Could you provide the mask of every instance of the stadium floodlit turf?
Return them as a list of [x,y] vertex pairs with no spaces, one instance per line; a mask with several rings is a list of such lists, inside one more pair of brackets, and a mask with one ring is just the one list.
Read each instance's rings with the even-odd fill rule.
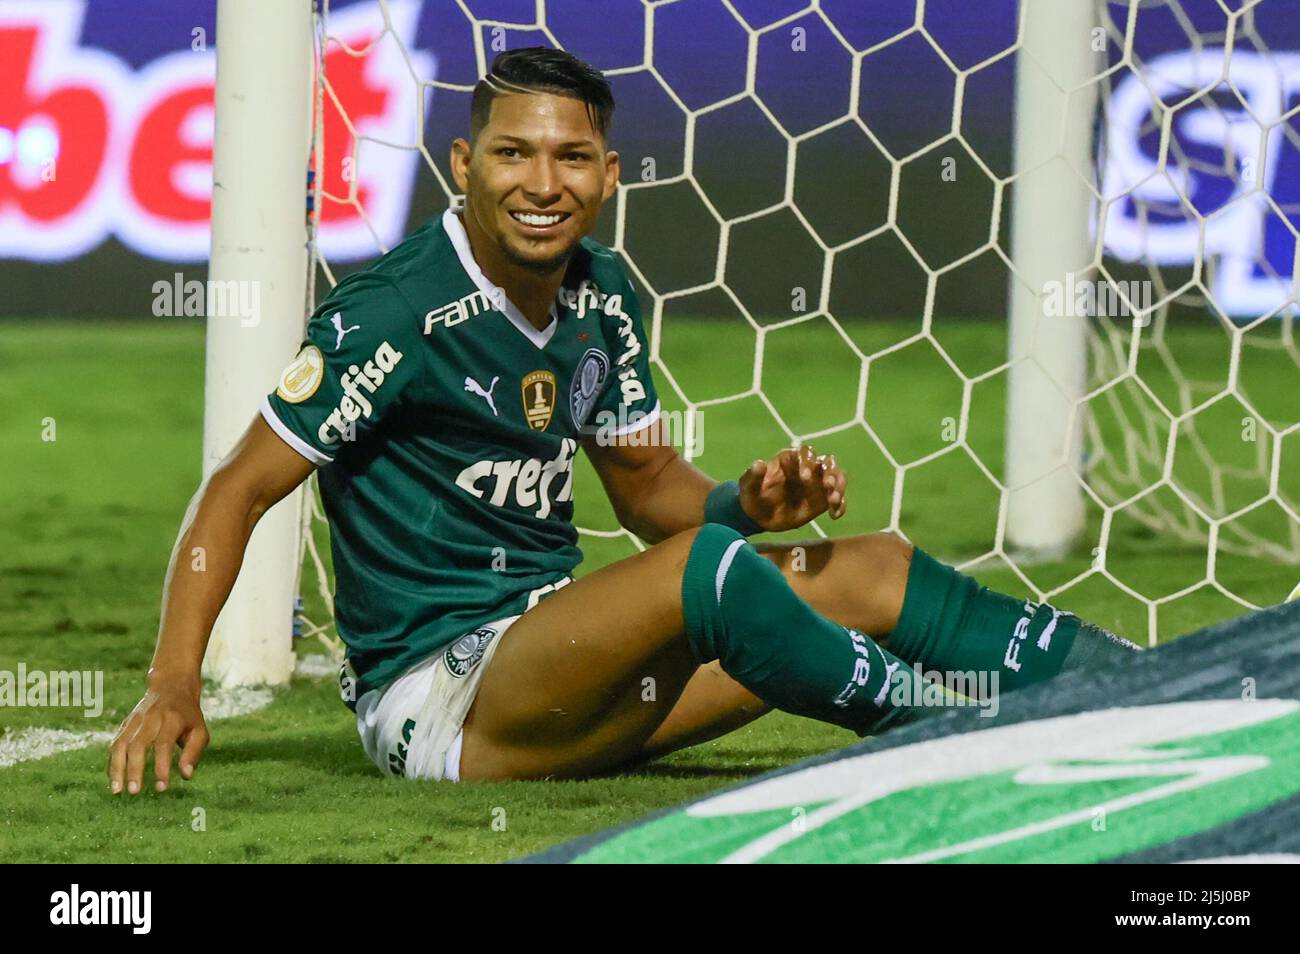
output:
[[[0,855],[11,861],[494,861],[520,857],[856,740],[850,732],[775,713],[730,736],[614,777],[584,782],[443,786],[381,779],[364,756],[332,678],[299,678],[262,710],[212,723],[213,741],[196,780],[131,800],[109,796],[103,771],[104,743],[0,768]],[[104,712],[89,719],[78,709],[0,708],[0,754],[37,728],[97,734],[110,731],[138,699],[155,638],[162,574],[182,512],[199,479],[203,367],[201,325],[184,321],[106,322],[0,321],[0,501],[0,670],[98,670],[104,673]],[[794,430],[808,433],[852,417],[857,362],[825,322],[773,334],[763,370],[763,391]],[[948,455],[909,473],[900,522],[913,541],[948,561],[963,561],[990,549],[997,496],[964,453]],[[944,419],[958,413],[961,386],[924,341],[873,366],[867,415],[898,460],[914,460],[942,446]],[[750,387],[754,334],[737,322],[679,320],[665,328],[663,359],[693,400],[710,399]],[[1205,575],[1205,546],[1175,542],[1117,519],[1108,542],[1108,564],[1150,597],[1176,591]],[[773,454],[787,439],[758,397],[708,408],[700,466],[717,478],[733,476],[755,457]],[[893,473],[858,429],[815,441],[816,450],[836,452],[850,474],[849,516],[821,526],[837,535],[878,529],[888,521]],[[1093,581],[1076,587],[1057,604],[1145,642],[1147,607],[1110,586]],[[1234,592],[1261,605],[1279,601],[1295,582],[1295,566],[1224,555],[1218,576]],[[941,339],[969,374],[997,366],[1006,343],[996,323],[971,322],[946,328]],[[997,378],[975,390],[969,446],[997,472],[1001,458],[1002,384]],[[1160,609],[1161,634],[1178,634],[1245,611],[1208,587]],[[576,480],[579,524],[609,531],[616,523],[584,458]],[[1046,589],[1070,578],[1092,562],[1096,520],[1090,515],[1090,537],[1069,559],[1026,569]],[[875,322],[850,327],[859,348],[874,351],[915,333],[916,323]],[[633,551],[631,541],[584,537],[585,572]],[[1252,392],[1282,400],[1290,392],[1284,364],[1252,370]],[[1223,335],[1209,334],[1179,357],[1186,367],[1221,363]],[[989,565],[975,575],[992,586],[1020,593],[1013,574]],[[661,377],[660,390],[671,410],[671,389]]]

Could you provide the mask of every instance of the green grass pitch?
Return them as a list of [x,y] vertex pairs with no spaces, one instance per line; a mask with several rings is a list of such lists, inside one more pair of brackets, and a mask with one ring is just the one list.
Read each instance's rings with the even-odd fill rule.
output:
[[[9,861],[500,861],[599,829],[854,740],[846,731],[772,713],[742,731],[627,774],[585,782],[448,785],[409,784],[381,778],[366,759],[332,679],[300,678],[259,712],[212,723],[213,741],[196,780],[131,800],[109,796],[102,744],[0,769],[0,856]],[[204,336],[197,322],[0,322],[0,616],[0,670],[103,670],[106,708],[97,719],[59,708],[0,708],[0,734],[47,727],[81,733],[110,731],[138,699],[154,642],[163,569],[183,510],[199,479]],[[762,372],[762,389],[792,429],[804,434],[852,418],[858,363],[825,321],[772,334]],[[997,495],[965,453],[951,454],[908,473],[900,524],[914,542],[950,562],[971,559],[991,548]],[[943,446],[944,419],[958,413],[961,386],[934,350],[922,342],[872,366],[867,416],[898,461],[915,460]],[[680,321],[665,325],[663,359],[694,401],[747,390],[753,377],[753,332],[738,323]],[[1108,566],[1151,598],[1177,591],[1205,575],[1205,548],[1154,535],[1139,524],[1117,519],[1109,539]],[[723,479],[786,444],[786,437],[758,397],[708,408],[700,467]],[[858,429],[814,442],[819,451],[836,451],[850,474],[849,515],[822,527],[835,535],[876,530],[888,521],[894,471]],[[1093,579],[1057,598],[1058,604],[1145,642],[1147,606]],[[1279,601],[1296,581],[1294,565],[1223,555],[1217,574],[1231,590],[1260,605]],[[939,337],[966,372],[976,374],[999,363],[1006,343],[996,322],[947,326]],[[997,473],[1002,452],[1002,384],[998,378],[975,389],[969,445]],[[1183,632],[1245,610],[1208,588],[1159,608],[1161,635]],[[583,458],[577,481],[578,523],[598,530],[616,527],[595,477]],[[1099,519],[1091,514],[1089,538],[1067,560],[1026,569],[1047,590],[1089,566]],[[1268,364],[1247,367],[1252,394],[1284,402],[1295,368]],[[915,323],[877,322],[849,328],[859,347],[872,352],[914,333]],[[1213,369],[1222,358],[1223,336],[1207,332],[1178,356],[1184,367]],[[631,541],[584,537],[585,572],[633,551]],[[976,574],[984,583],[1014,592],[1023,590],[1008,570],[987,563]],[[1239,453],[1233,438],[1224,438],[1222,453]]]

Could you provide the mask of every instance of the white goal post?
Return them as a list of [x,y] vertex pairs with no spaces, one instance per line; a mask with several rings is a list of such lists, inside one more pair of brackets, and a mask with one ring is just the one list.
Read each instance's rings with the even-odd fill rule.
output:
[[[248,283],[260,307],[254,321],[209,315],[206,332],[203,470],[205,478],[235,444],[301,339],[309,257],[306,242],[305,187],[310,136],[313,57],[312,0],[219,0],[217,11],[215,121],[210,288],[229,282]],[[291,679],[294,662],[292,639],[293,610],[300,563],[298,516],[300,489],[265,515],[251,537],[238,580],[214,627],[204,664],[204,675],[225,685],[282,684]],[[183,567],[191,556],[180,554]]]
[[1093,5],[1088,1],[1059,4],[1028,3],[1023,6],[1016,62],[1014,152],[1017,193],[1012,207],[1011,250],[1015,276],[1009,290],[1010,329],[1005,467],[1008,545],[1035,558],[1058,556],[1074,543],[1086,525],[1083,493],[1077,477],[1082,459],[1082,423],[1076,411],[1085,392],[1087,372],[1087,326],[1080,318],[1051,319],[1044,315],[1042,288],[1074,270],[1084,279],[1094,256],[1088,223],[1092,200],[1090,174],[1094,159],[1092,138],[1099,56],[1092,49]]

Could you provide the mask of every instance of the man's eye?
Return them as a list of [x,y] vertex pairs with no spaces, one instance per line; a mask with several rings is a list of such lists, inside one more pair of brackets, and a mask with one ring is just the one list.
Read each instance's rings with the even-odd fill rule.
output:
[[587,154],[579,152],[572,152],[564,156],[565,160],[570,161],[586,161],[589,157]]
[[511,147],[502,147],[496,151],[500,155],[506,158],[513,158],[519,155],[518,149]]

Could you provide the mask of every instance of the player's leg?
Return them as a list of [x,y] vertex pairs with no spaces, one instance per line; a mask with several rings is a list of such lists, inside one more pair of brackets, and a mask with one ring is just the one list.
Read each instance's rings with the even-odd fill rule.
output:
[[[571,585],[518,622],[501,646],[467,727],[462,769],[466,778],[591,773],[635,758],[676,702],[699,661],[713,661],[757,697],[782,709],[868,733],[917,711],[903,702],[921,695],[893,683],[914,679],[912,670],[861,632],[835,623],[798,596],[779,568],[729,528],[708,524]],[[1003,690],[1047,678],[1062,670],[1126,654],[1134,647],[1066,613],[992,592],[919,550],[912,550],[903,602],[890,640],[905,657],[929,668],[999,672]],[[860,579],[827,586],[828,596],[860,607],[862,590],[878,588]]]
[[928,670],[997,672],[1001,692],[1047,679],[1062,671],[1127,657],[1138,647],[1076,616],[1053,607],[994,591],[890,533],[877,533],[808,544],[759,546],[759,550],[781,568],[794,591],[824,616],[867,633],[908,664],[916,663]]
[[680,749],[707,742],[747,725],[771,710],[770,706],[732,678],[714,661],[696,669],[677,701],[637,754],[640,759],[652,759]]
[[[905,593],[912,547],[896,535],[881,532],[842,538],[788,543],[758,543],[754,548],[779,568],[794,592],[824,617],[870,635],[888,649],[886,638],[896,624]],[[716,661],[700,668],[692,677],[678,701],[645,744],[642,756],[654,757],[721,736],[749,723],[772,708],[728,675]]]
[[465,723],[460,772],[463,780],[585,774],[609,768],[635,757],[647,737],[660,725],[698,666],[684,638],[679,582],[694,536],[694,530],[602,568],[563,587],[518,619],[502,637]]
[[913,549],[911,545],[892,533],[879,532],[835,539],[824,539],[794,543],[758,543],[754,548],[778,567],[797,595],[808,602],[820,613],[844,625],[862,631],[887,646],[889,636],[897,624],[906,593]]
[[[874,534],[795,544],[759,544],[757,550],[779,567],[794,592],[825,617],[863,632],[905,662],[918,664],[925,670],[990,672],[998,675],[998,692],[1047,679],[1061,671],[1126,657],[1138,647],[1072,615],[992,591],[891,534]],[[716,667],[705,667],[694,677],[662,725],[646,743],[644,756],[652,757],[715,738],[755,719],[766,710],[758,699]]]
[[887,640],[889,649],[907,662],[932,671],[990,673],[997,692],[1007,692],[1054,677],[1062,672],[1126,659],[1139,650],[1136,645],[1074,615],[1051,606],[991,590],[918,548],[911,548],[907,579],[901,610]]
[[999,692],[1042,681],[1064,671],[1127,658],[1137,649],[1136,645],[1056,607],[996,592],[891,534],[879,533],[807,544],[758,546],[758,550],[780,568],[793,591],[823,616],[863,632],[905,662],[919,664],[924,670],[988,672],[997,675]]
[[[888,649],[885,638],[896,624],[903,603],[912,547],[896,535],[884,532],[795,543],[759,543],[754,548],[779,568],[794,592],[825,617],[870,635]],[[728,675],[716,661],[698,669],[667,716],[645,744],[641,755],[648,759],[713,739],[743,726],[771,710],[768,705]]]
[[716,660],[735,680],[772,706],[867,732],[906,714],[889,700],[890,680],[902,665],[863,635],[821,616],[795,594],[777,567],[729,528],[713,525],[683,534],[568,585],[518,620],[503,637],[465,726],[460,774],[467,779],[591,774],[634,759],[671,710],[700,663]]

